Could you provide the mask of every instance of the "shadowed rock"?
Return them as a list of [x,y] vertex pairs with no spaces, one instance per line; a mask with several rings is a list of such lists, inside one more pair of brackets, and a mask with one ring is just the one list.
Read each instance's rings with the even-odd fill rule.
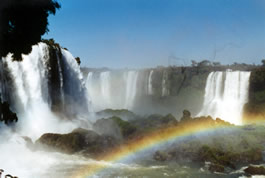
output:
[[265,168],[262,166],[250,166],[252,165],[248,166],[245,170],[244,168],[244,172],[250,175],[265,175]]
[[101,154],[107,151],[111,148],[115,146],[118,142],[112,137],[100,136],[100,135],[93,131],[80,128],[73,130],[71,133],[67,134],[58,134],[48,133],[43,135],[37,140],[35,144],[38,149],[43,149],[53,151],[57,151],[65,153],[70,154],[80,153],[85,156],[89,156],[93,157],[99,154]]

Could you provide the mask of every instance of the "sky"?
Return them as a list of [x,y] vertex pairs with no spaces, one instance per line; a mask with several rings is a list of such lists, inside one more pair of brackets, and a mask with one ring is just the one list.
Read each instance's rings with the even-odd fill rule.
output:
[[224,64],[231,64],[235,62],[253,64],[260,64],[260,60],[265,59],[265,0],[58,0],[62,7],[55,15],[49,17],[49,26],[50,32],[43,37],[46,38],[54,38],[61,46],[65,47],[76,57],[81,57],[81,66],[92,67],[129,68],[142,68],[173,65],[189,65],[191,60],[200,61],[206,59],[212,61],[218,61]]

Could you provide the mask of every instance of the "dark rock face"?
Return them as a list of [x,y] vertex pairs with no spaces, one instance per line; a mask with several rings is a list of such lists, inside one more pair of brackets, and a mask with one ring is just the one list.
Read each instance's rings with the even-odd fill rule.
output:
[[249,82],[249,100],[247,104],[245,105],[244,110],[244,121],[248,123],[251,123],[256,121],[257,120],[265,120],[265,67],[259,67],[261,68],[257,68],[251,72],[251,74]]
[[86,156],[92,156],[92,157],[105,152],[106,151],[116,145],[116,140],[110,137],[106,137],[98,135],[96,132],[79,128],[80,129],[75,129],[75,130],[68,134],[56,134],[48,133],[41,136],[35,143],[36,147],[41,149],[43,146],[48,149],[52,151],[58,151],[69,154],[79,153],[82,151],[81,155],[82,154]]
[[244,169],[244,172],[250,175],[265,175],[265,167],[261,166],[258,167],[254,166],[248,166],[248,168]]
[[10,106],[8,102],[6,102],[6,101],[2,103],[1,98],[0,100],[0,121],[4,121],[6,125],[7,124],[8,124],[12,122],[16,122],[18,121],[18,117],[17,117],[16,113],[15,113],[10,110]]

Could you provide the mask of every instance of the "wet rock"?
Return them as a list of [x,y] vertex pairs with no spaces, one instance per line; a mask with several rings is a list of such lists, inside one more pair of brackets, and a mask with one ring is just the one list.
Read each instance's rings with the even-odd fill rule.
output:
[[181,121],[189,121],[193,118],[191,118],[191,114],[190,111],[186,110],[183,111],[183,117],[182,115]]
[[221,172],[221,173],[225,171],[225,170],[224,166],[217,164],[210,164],[208,169],[209,169],[210,172]]
[[110,118],[109,119],[115,122],[118,126],[119,127],[123,138],[127,138],[131,135],[135,133],[137,130],[137,129],[134,125],[127,121],[125,121],[118,117],[115,116]]
[[113,137],[101,136],[95,132],[93,131],[80,128],[78,128],[67,134],[61,134],[47,133],[41,136],[35,143],[37,149],[42,149],[50,151],[57,151],[69,154],[82,153],[86,155],[84,156],[89,156],[93,157],[103,153],[114,147],[117,143],[117,142]]
[[32,151],[35,151],[36,149],[35,145],[30,137],[24,136],[22,136],[22,137],[26,143],[26,147]]
[[265,175],[265,167],[263,166],[250,166],[252,165],[248,166],[245,170],[244,168],[244,172],[250,175]]
[[156,151],[154,155],[153,154],[153,159],[157,161],[163,161],[161,162],[168,160],[169,159],[169,155],[165,152],[160,151]]
[[176,119],[172,114],[169,114],[165,116],[162,118],[162,123],[165,124],[177,124],[177,120]]
[[93,125],[93,130],[94,130],[98,133],[102,135],[109,136],[111,136],[118,140],[122,140],[123,138],[120,127],[119,126],[113,119],[104,119],[104,118],[96,121]]

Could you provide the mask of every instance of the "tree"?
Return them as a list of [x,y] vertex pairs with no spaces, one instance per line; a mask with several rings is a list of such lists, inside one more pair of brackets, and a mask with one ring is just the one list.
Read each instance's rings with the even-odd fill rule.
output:
[[0,7],[0,57],[6,56],[9,52],[13,53],[14,60],[21,60],[21,54],[29,54],[32,49],[32,45],[34,45],[41,41],[41,36],[48,32],[48,16],[51,14],[55,14],[57,9],[61,8],[60,7],[59,3],[54,0],[1,0]]
[[192,63],[192,67],[196,67],[198,64],[199,63],[193,60],[190,62]]
[[219,62],[213,62],[213,65],[216,66],[221,66],[221,63]]
[[199,68],[200,67],[211,66],[211,62],[208,60],[204,60],[198,63]]
[[261,59],[263,60],[260,62],[262,62],[262,66],[264,66],[265,68],[265,59]]

